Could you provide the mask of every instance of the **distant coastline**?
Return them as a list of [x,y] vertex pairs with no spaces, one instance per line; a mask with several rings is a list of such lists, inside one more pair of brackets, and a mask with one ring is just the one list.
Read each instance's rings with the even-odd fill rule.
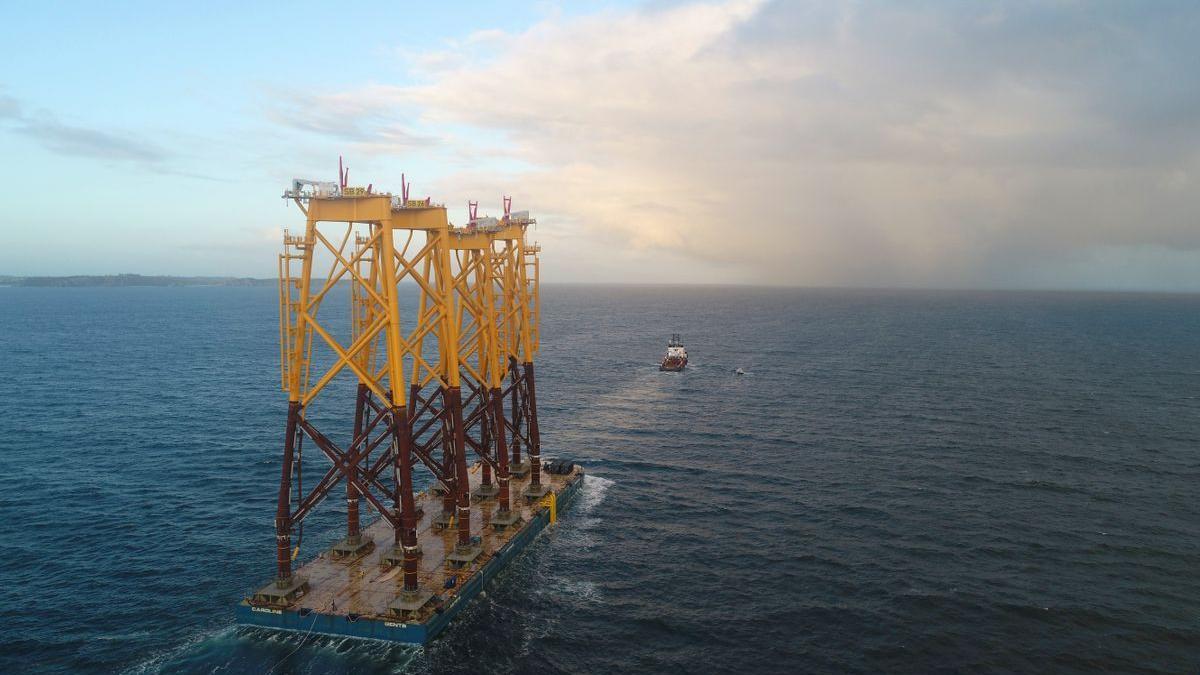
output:
[[108,275],[36,276],[25,277],[0,275],[0,286],[41,287],[167,287],[190,286],[272,286],[278,283],[276,279],[263,279],[244,277],[192,276],[170,276],[127,274]]

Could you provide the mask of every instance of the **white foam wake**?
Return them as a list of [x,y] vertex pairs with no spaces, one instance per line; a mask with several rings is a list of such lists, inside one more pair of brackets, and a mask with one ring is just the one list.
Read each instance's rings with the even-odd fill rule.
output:
[[124,670],[124,675],[148,675],[162,672],[162,669],[167,662],[190,651],[198,645],[208,640],[232,637],[237,629],[235,623],[217,628],[201,631],[187,638],[182,642],[152,653],[144,660]]
[[579,508],[581,515],[587,516],[603,501],[609,488],[615,484],[614,480],[595,475],[587,474],[584,479],[584,483],[580,498]]

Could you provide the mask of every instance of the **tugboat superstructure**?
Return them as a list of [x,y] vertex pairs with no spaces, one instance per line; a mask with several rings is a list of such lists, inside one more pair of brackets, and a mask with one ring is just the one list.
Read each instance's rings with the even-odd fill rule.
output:
[[667,353],[660,365],[660,370],[676,372],[681,371],[685,368],[688,362],[688,356],[680,337],[679,333],[673,333],[667,347]]

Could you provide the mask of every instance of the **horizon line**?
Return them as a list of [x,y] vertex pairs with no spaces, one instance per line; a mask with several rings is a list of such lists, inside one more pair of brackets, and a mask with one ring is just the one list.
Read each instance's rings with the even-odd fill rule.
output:
[[[541,281],[542,285],[687,288],[733,288],[787,290],[953,292],[1054,293],[1077,294],[1200,295],[1200,290],[1140,288],[1110,288],[1011,286],[1007,287],[968,286],[870,285],[803,285],[731,282],[718,283],[676,282],[597,281]],[[198,280],[254,282],[266,285],[277,283],[279,278],[212,274],[204,275],[178,275],[146,274],[126,272],[111,274],[25,275],[0,274],[0,287],[78,288],[99,286],[99,284],[81,284],[70,286],[50,286],[17,284],[5,282],[32,280],[46,281],[78,279],[110,280],[124,278],[175,280],[181,281]],[[166,284],[134,285],[105,287],[162,287]],[[399,283],[415,284],[411,279]],[[349,280],[339,280],[339,284]]]

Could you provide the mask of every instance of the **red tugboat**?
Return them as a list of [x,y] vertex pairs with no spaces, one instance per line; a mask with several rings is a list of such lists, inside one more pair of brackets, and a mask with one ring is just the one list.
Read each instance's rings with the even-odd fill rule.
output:
[[660,364],[660,371],[670,371],[675,372],[682,371],[686,366],[688,362],[688,356],[678,333],[674,333],[669,341],[666,356]]

